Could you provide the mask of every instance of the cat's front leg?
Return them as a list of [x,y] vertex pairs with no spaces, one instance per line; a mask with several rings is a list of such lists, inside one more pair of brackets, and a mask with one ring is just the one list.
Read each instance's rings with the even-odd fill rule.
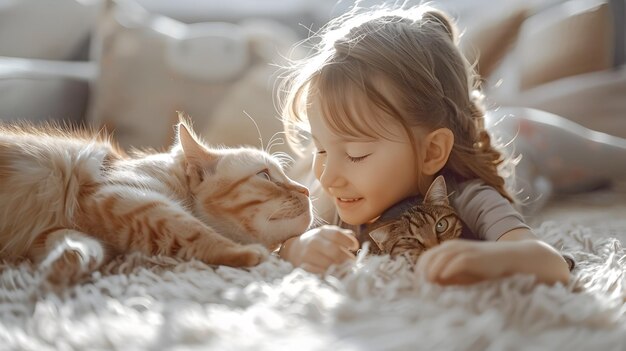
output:
[[190,259],[195,258],[209,264],[243,267],[256,266],[268,256],[268,250],[260,244],[241,245],[223,236],[194,216],[178,203],[155,193],[127,188],[125,193],[114,187],[106,187],[93,196],[93,201],[87,202],[83,207],[89,214],[83,226],[87,231],[97,234],[102,241],[113,246],[119,252],[139,251],[149,255],[164,255]]
[[235,267],[248,267],[257,265],[266,259],[269,254],[268,250],[263,246],[259,244],[249,244],[245,245],[239,244],[219,234],[209,227],[200,221],[192,217],[179,223],[178,232],[173,238],[166,250],[171,254],[186,259],[196,258],[210,264],[214,264],[225,265]]
[[[194,258],[209,264],[224,265],[235,267],[248,267],[257,265],[266,259],[269,253],[265,247],[259,244],[251,244],[243,245],[221,235],[198,219],[188,214],[182,214],[172,215],[172,208],[151,219],[169,216],[162,224],[159,231],[146,233],[154,243],[157,248],[155,253],[178,257],[188,260]],[[139,249],[146,248],[140,245]],[[146,223],[150,220],[146,218]],[[157,228],[156,224],[152,228]]]
[[103,263],[105,256],[105,252],[102,244],[95,239],[79,231],[71,229],[59,229],[44,235],[43,243],[43,250],[39,250],[34,258],[45,279],[51,283],[58,285],[71,284],[78,282],[95,270]]

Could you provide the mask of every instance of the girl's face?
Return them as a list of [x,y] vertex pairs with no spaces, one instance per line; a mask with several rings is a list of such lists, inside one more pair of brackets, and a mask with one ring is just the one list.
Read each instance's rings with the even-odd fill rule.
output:
[[356,139],[339,135],[327,126],[317,102],[313,101],[308,110],[311,132],[316,147],[313,168],[315,175],[325,190],[333,199],[339,215],[344,222],[353,225],[358,225],[370,222],[378,217],[387,209],[397,202],[407,197],[418,193],[418,174],[419,166],[415,151],[405,130],[399,122],[391,121],[388,130],[396,136],[393,141],[382,138],[374,139],[366,137]]

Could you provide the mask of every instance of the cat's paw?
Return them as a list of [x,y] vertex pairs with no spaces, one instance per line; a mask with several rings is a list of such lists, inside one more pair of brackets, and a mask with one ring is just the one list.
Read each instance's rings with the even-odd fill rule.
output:
[[247,245],[240,245],[232,247],[222,253],[219,258],[217,264],[227,265],[234,267],[248,267],[255,266],[267,259],[269,252],[265,247],[259,244],[251,244]]
[[77,283],[99,267],[103,260],[103,256],[101,252],[95,251],[91,248],[86,247],[81,243],[68,241],[56,247],[39,266],[46,281],[55,285],[65,285]]

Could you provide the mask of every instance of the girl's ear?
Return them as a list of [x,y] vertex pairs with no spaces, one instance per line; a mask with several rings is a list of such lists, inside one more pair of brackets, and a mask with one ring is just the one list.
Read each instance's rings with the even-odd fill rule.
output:
[[426,175],[433,175],[439,172],[445,165],[448,159],[454,144],[454,136],[451,130],[447,128],[441,128],[431,132],[425,136],[423,144],[424,155],[423,156],[422,173]]
[[220,155],[211,152],[203,145],[199,143],[184,123],[178,123],[178,141],[182,148],[185,159],[187,163],[186,174],[196,181],[202,181],[205,173],[213,173]]

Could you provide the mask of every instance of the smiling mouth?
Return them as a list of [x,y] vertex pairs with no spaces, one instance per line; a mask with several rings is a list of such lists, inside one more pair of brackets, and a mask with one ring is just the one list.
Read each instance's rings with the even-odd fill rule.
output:
[[340,209],[347,210],[359,205],[364,199],[365,198],[341,198],[337,197],[336,199],[335,197],[335,205]]
[[347,203],[356,202],[362,199],[363,198],[337,198],[338,201]]

